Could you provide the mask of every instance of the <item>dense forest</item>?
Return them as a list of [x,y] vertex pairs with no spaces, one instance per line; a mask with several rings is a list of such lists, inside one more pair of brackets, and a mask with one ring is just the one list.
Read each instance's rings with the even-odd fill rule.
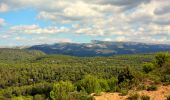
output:
[[93,96],[90,94],[94,93],[94,95],[100,95],[101,92],[119,92],[123,94],[121,95],[126,95],[128,91],[134,88],[141,89],[151,90],[155,88],[155,85],[149,86],[145,86],[145,82],[149,80],[154,82],[155,84],[161,82],[165,84],[170,84],[170,54],[167,52],[163,52],[147,54],[142,54],[120,55],[115,55],[107,57],[80,57],[61,55],[49,55],[44,53],[40,51],[32,50],[8,49],[0,49],[0,100],[94,100]]

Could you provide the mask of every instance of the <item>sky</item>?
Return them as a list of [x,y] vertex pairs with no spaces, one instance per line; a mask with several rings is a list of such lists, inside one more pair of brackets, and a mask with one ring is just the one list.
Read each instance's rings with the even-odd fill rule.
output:
[[0,0],[0,46],[23,46],[41,44],[49,44],[61,42],[86,43],[92,40],[113,41],[122,41],[124,42],[129,41],[136,42],[153,43],[170,44],[170,0]]

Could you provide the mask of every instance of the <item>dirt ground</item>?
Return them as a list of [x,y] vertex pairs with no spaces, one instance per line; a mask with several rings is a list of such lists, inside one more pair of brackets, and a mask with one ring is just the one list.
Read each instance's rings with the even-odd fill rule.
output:
[[[140,91],[134,91],[137,93],[141,96],[144,95],[150,96],[150,100],[167,100],[167,96],[170,96],[170,85],[166,86],[158,86],[158,90],[156,91],[148,91],[144,90]],[[130,93],[126,96],[120,96],[120,94],[118,93],[101,93],[101,96],[94,96],[95,100],[127,100],[128,97],[131,92],[128,92]]]

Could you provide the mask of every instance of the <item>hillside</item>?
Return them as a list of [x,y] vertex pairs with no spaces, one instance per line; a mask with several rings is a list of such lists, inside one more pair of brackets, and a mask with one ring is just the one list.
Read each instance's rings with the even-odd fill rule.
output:
[[117,54],[130,54],[147,53],[151,53],[163,51],[170,51],[170,45],[160,44],[148,44],[144,43],[130,42],[116,42],[98,41],[93,41],[90,43],[59,43],[48,45],[49,44],[41,45],[36,45],[28,48],[26,49],[33,50],[39,50],[44,52],[48,54],[61,54],[75,56],[109,56]]
[[[170,84],[170,54],[166,52],[162,52],[155,54],[137,54],[121,55],[117,55],[106,57],[80,57],[64,55],[50,55],[37,51],[32,51],[16,49],[1,49],[0,72],[0,100],[94,100],[94,98],[99,98],[103,96],[102,93],[105,93],[110,96],[110,93],[115,93],[119,97],[116,93],[123,95],[129,96],[129,91],[135,90],[134,93],[137,90],[151,93],[158,88],[157,84],[166,85]],[[110,100],[112,100],[113,95],[112,94]],[[153,96],[148,94],[151,98]],[[90,95],[94,93],[94,96]],[[95,96],[98,95],[98,97]]]
[[34,50],[28,50],[14,49],[10,48],[12,49],[8,48],[0,48],[0,60],[1,64],[3,62],[9,62],[7,63],[12,62],[18,62],[19,60],[19,62],[31,60],[35,58],[46,54],[40,51]]

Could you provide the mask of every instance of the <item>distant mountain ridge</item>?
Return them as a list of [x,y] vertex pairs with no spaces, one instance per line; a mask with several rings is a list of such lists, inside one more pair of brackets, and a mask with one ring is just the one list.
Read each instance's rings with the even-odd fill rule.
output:
[[75,56],[109,56],[117,54],[128,54],[145,53],[151,53],[163,51],[170,51],[170,45],[166,44],[149,44],[145,43],[131,42],[121,42],[103,41],[94,40],[90,43],[59,43],[51,44],[35,45],[31,47],[30,47],[26,49],[33,50],[39,50],[44,52],[47,54],[61,54]]

